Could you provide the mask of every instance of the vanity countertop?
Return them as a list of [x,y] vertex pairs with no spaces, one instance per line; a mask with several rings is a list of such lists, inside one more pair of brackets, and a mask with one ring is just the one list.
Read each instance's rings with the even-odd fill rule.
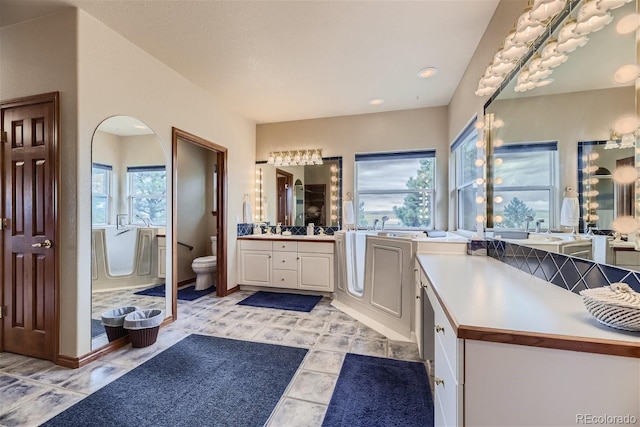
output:
[[291,241],[320,242],[334,242],[336,238],[332,235],[315,235],[311,236],[303,235],[290,235],[290,236],[275,234],[250,234],[252,235],[238,236],[237,239],[242,240],[278,240],[276,241],[284,240]]
[[416,254],[417,259],[433,287],[434,292],[456,332],[458,338],[587,352],[640,358],[640,332],[626,332],[600,324],[584,307],[581,296],[507,265],[490,257],[441,254]]

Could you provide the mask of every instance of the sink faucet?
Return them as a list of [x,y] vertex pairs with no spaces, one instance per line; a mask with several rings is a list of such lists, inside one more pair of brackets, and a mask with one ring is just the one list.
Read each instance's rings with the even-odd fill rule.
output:
[[390,218],[386,215],[381,218],[382,226],[381,224],[381,229],[383,232],[385,228],[385,224],[389,219]]
[[376,231],[377,229],[377,225],[379,221],[379,220],[377,217],[375,220],[374,218],[373,225],[373,230]]
[[525,220],[525,232],[529,232],[530,221],[531,223],[534,219],[533,216],[526,216],[524,220]]
[[538,233],[540,232],[541,223],[545,222],[544,221],[544,219],[538,219],[536,222],[535,232]]
[[137,214],[136,217],[142,221],[145,225],[146,227],[150,227],[151,226],[151,222],[150,217],[146,214]]

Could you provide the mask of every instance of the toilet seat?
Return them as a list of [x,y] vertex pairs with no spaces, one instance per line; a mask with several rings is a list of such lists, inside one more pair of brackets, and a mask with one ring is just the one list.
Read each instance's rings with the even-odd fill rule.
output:
[[193,260],[192,265],[193,266],[202,268],[211,267],[215,267],[217,263],[217,257],[215,256],[206,256],[204,257],[199,257]]

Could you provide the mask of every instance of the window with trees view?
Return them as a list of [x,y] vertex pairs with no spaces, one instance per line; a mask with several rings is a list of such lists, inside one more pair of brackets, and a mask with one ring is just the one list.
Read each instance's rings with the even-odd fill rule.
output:
[[[555,203],[557,191],[557,142],[546,142],[544,143],[510,144],[494,148],[494,176],[502,180],[494,184],[494,198],[499,196],[500,203],[494,203],[494,217],[501,216],[503,220],[494,224],[495,228],[523,228],[525,224],[525,217],[530,216],[537,220],[544,220],[543,229],[555,226],[555,217],[550,213],[555,211]],[[495,162],[496,158],[501,158],[501,162]]]
[[128,167],[127,170],[130,193],[130,216],[132,224],[144,225],[148,223],[150,225],[166,225],[166,173],[165,166],[138,166],[136,167]]
[[478,131],[475,127],[475,120],[468,125],[453,143],[451,149],[455,161],[457,204],[457,228],[464,230],[475,231],[477,223],[475,218],[478,216],[476,198],[477,185],[475,181],[478,177],[478,168],[475,164],[478,154],[478,149],[476,145],[478,137]]
[[103,225],[108,223],[109,215],[110,180],[112,167],[113,166],[94,163],[92,165],[92,224],[97,225]]
[[406,152],[356,154],[356,201],[358,208],[358,226],[364,228],[372,228],[376,219],[381,223],[383,217],[388,217],[385,228],[421,228],[432,229],[434,222],[434,212],[433,208],[435,181],[435,150],[422,150]]

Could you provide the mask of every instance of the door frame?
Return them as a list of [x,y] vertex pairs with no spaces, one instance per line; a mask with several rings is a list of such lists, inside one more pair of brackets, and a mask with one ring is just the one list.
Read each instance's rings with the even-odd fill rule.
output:
[[[286,179],[286,184],[285,211],[284,213],[286,220],[282,222],[283,226],[294,226],[293,199],[293,182],[294,175],[291,173],[281,169],[276,168],[275,174],[276,184],[276,192],[278,192],[278,178],[282,177]],[[280,217],[280,203],[276,203],[276,223]]]
[[216,218],[216,226],[218,234],[217,245],[217,262],[216,275],[217,279],[216,296],[223,297],[230,293],[227,287],[227,208],[227,148],[175,127],[172,127],[172,216],[172,281],[175,285],[172,291],[172,311],[175,320],[177,316],[177,295],[178,273],[177,240],[176,236],[177,226],[177,149],[178,139],[188,142],[217,153],[217,162],[218,166],[216,187],[217,213],[211,212]]
[[[55,162],[54,169],[51,174],[53,191],[51,203],[53,204],[54,241],[57,247],[61,247],[60,242],[60,217],[58,213],[61,176],[59,143],[60,139],[60,92],[50,92],[41,94],[5,100],[0,100],[0,128],[5,131],[2,111],[6,109],[44,103],[53,103],[53,132],[51,144],[49,148],[51,155]],[[53,323],[51,332],[53,345],[52,353],[53,357],[52,362],[60,365],[59,344],[60,300],[60,255],[56,248],[54,267],[54,308]],[[0,136],[2,147],[0,151],[0,192],[2,199],[6,201],[6,186],[4,181],[5,171],[5,152],[4,145],[7,141],[3,132]],[[4,250],[5,241],[4,233],[0,233],[0,265],[4,266],[5,255]],[[4,287],[8,285],[0,278],[0,306],[4,306]],[[4,351],[4,328],[0,326],[0,352]],[[5,218],[4,202],[0,208],[0,217]]]

